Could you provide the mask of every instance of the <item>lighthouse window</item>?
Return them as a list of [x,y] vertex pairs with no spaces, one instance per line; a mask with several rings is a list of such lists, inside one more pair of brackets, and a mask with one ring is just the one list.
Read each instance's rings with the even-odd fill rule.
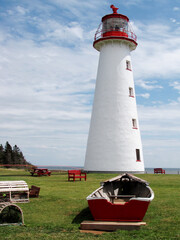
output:
[[140,149],[136,149],[136,161],[141,161],[140,154]]
[[127,60],[126,63],[126,69],[131,71],[131,65],[130,61]]
[[129,97],[134,97],[134,93],[133,88],[129,87]]
[[137,129],[137,123],[136,119],[132,119],[132,123],[133,129]]

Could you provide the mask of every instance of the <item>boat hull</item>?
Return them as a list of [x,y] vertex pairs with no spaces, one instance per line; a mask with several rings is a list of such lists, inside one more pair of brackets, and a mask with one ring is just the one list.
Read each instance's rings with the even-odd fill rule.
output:
[[123,204],[118,203],[114,204],[110,202],[105,199],[89,199],[88,202],[89,207],[94,218],[94,220],[105,221],[119,221],[138,222],[142,221],[145,215],[148,208],[150,202],[149,201],[135,200],[130,200],[130,201]]

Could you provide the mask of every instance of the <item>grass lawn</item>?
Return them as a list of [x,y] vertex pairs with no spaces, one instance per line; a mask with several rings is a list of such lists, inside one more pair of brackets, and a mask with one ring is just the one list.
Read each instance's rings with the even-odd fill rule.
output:
[[0,181],[11,180],[25,180],[29,186],[34,185],[41,187],[40,193],[40,197],[36,199],[30,199],[30,203],[24,203],[18,204],[23,211],[25,223],[25,226],[0,226],[0,239],[44,239],[66,239],[70,240],[73,239],[77,240],[82,239],[99,239],[103,240],[120,239],[124,240],[135,239],[159,240],[162,239],[180,239],[180,175],[160,175],[147,174],[135,175],[148,181],[155,194],[155,198],[151,203],[145,216],[144,220],[147,224],[146,226],[142,226],[140,230],[132,231],[120,231],[103,233],[102,235],[96,235],[89,233],[80,233],[79,229],[80,223],[84,220],[93,220],[87,204],[86,197],[99,186],[99,182],[115,176],[118,174],[87,174],[87,181],[81,180],[83,181],[69,182],[67,180],[67,173],[54,173],[49,177],[31,177],[28,171],[20,170],[0,169]]

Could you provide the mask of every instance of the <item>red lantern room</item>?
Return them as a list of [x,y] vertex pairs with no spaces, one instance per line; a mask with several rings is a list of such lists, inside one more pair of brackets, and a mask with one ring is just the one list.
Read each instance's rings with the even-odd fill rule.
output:
[[106,16],[102,17],[102,21],[97,30],[95,36],[93,45],[99,52],[102,41],[106,40],[113,39],[125,40],[130,42],[131,48],[133,50],[136,48],[137,44],[137,38],[133,31],[131,26],[129,22],[129,18],[127,16],[117,13],[118,8],[114,7],[114,5],[109,6],[112,8],[113,12],[112,14],[104,15]]

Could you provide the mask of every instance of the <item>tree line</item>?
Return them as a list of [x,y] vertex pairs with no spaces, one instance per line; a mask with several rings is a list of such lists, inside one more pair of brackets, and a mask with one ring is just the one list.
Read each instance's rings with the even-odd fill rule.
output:
[[16,145],[15,144],[12,148],[11,146],[8,141],[7,141],[4,147],[2,146],[4,145],[0,144],[0,163],[1,167],[3,165],[6,167],[10,167],[12,165],[16,165],[16,167],[22,167],[19,165],[32,165],[31,163],[27,162],[22,152],[18,146]]

